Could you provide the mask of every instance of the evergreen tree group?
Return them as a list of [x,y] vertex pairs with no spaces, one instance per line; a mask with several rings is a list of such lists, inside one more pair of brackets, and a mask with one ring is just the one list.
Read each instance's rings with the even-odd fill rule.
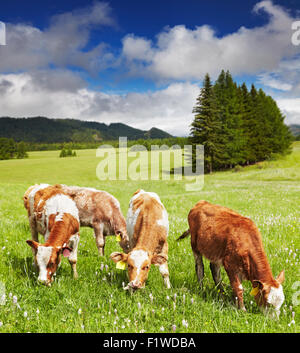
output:
[[257,90],[253,84],[249,90],[244,82],[240,87],[234,82],[230,73],[223,70],[214,84],[211,81],[209,74],[206,75],[193,111],[195,115],[190,129],[190,141],[193,145],[200,144],[204,145],[204,163],[206,172],[231,168],[238,165],[247,165],[270,158],[272,154],[290,152],[291,143],[293,139],[288,127],[284,123],[284,117],[273,98],[269,96],[261,89]]
[[70,146],[63,146],[62,150],[61,151],[59,156],[60,158],[69,157],[73,157],[77,156],[75,149],[73,152]]
[[4,138],[0,138],[0,160],[4,160],[16,158],[19,159],[27,158],[28,156],[27,152],[26,151],[26,147],[25,143],[21,141],[21,142],[17,143],[11,138],[6,138],[2,137]]

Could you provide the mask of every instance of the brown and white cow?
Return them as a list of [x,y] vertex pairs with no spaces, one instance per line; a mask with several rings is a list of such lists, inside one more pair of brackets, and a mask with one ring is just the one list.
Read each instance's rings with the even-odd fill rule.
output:
[[[50,286],[61,259],[61,254],[68,258],[73,271],[74,279],[78,276],[76,268],[77,258],[77,252],[79,240],[79,221],[78,210],[74,201],[59,188],[45,184],[41,184],[32,186],[26,191],[23,198],[25,207],[28,213],[30,227],[32,235],[32,240],[27,240],[27,244],[30,245],[33,251],[35,263],[39,270],[38,281],[46,285]],[[45,242],[42,244],[38,242],[38,233],[43,234]]]
[[134,194],[130,201],[127,217],[127,231],[130,243],[130,250],[128,254],[117,252],[112,253],[110,257],[114,262],[123,262],[127,263],[129,279],[129,285],[123,289],[136,289],[143,288],[148,277],[149,271],[152,264],[159,266],[159,271],[163,277],[165,286],[170,289],[169,273],[167,261],[168,259],[168,246],[167,239],[169,226],[168,219],[168,215],[160,199],[157,194],[150,192],[146,192],[143,190],[137,190]]
[[178,239],[182,239],[191,234],[191,244],[195,260],[197,276],[201,286],[204,273],[204,268],[202,259],[202,255],[206,257],[210,262],[210,267],[215,284],[222,290],[220,272],[220,266],[223,265],[228,276],[239,308],[245,310],[243,302],[243,292],[242,281],[247,280],[251,281],[253,288],[251,292],[259,306],[264,309],[271,307],[275,308],[275,313],[279,316],[281,306],[284,300],[283,290],[281,285],[284,280],[284,271],[281,271],[276,280],[274,278],[264,250],[260,233],[253,221],[225,207],[212,204],[206,201],[199,201],[190,211],[188,216],[189,230],[183,233]]
[[107,192],[99,190],[93,188],[62,185],[57,185],[57,187],[61,187],[64,193],[70,196],[75,202],[79,212],[80,225],[93,228],[97,247],[100,255],[104,256],[105,236],[108,235],[114,234],[120,238],[120,245],[125,252],[128,252],[129,248],[129,242],[126,229],[126,221],[121,211],[119,202],[117,199]]

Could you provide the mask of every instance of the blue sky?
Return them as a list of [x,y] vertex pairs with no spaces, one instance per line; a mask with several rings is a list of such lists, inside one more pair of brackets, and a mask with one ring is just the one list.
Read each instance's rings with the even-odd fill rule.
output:
[[298,0],[236,1],[206,0],[153,0],[148,2],[133,0],[89,1],[85,0],[59,1],[11,1],[0,4],[0,20],[6,24],[6,45],[0,45],[0,116],[32,116],[41,115],[53,118],[72,118],[110,123],[119,121],[143,129],[148,129],[155,126],[177,135],[187,135],[193,117],[192,110],[206,71],[214,80],[222,69],[229,70],[238,82],[253,83],[273,96],[286,116],[286,123],[300,123],[300,46],[293,45],[291,24],[300,19],[300,4]]

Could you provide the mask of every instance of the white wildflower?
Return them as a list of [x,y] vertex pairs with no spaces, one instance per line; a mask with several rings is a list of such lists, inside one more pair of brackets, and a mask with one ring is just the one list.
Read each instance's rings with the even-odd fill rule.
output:
[[188,322],[187,321],[183,319],[182,321],[182,325],[186,328],[188,328]]

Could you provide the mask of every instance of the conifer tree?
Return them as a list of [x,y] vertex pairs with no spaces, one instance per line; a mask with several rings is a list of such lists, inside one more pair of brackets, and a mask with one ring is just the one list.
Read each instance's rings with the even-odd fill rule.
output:
[[192,144],[203,144],[204,148],[205,168],[211,173],[213,170],[215,164],[219,159],[221,154],[220,131],[220,125],[215,95],[209,74],[206,74],[200,94],[197,99],[196,105],[193,110],[195,117],[193,122],[191,125],[191,140]]
[[289,153],[293,139],[288,127],[284,123],[284,117],[273,98],[269,96],[261,89],[257,90],[253,84],[249,92],[244,82],[240,87],[234,82],[230,73],[223,70],[213,86],[207,73],[205,77],[201,91],[193,111],[195,115],[191,128],[191,134],[190,141],[194,144],[204,144],[205,164],[206,170],[211,171],[235,166],[239,164],[243,165],[258,162],[269,158],[275,153]]

